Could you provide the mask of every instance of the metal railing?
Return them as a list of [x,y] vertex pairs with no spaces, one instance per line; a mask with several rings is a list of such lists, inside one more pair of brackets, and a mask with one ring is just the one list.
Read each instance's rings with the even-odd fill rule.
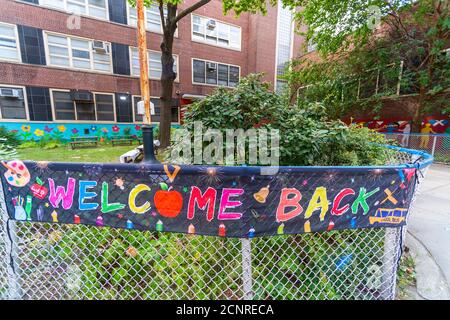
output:
[[[360,229],[245,239],[165,233],[72,225],[64,225],[10,220],[4,209],[0,217],[0,298],[7,299],[394,299],[397,267],[402,250],[402,239],[406,228],[382,228]],[[419,156],[399,151],[394,153],[387,164],[414,163]],[[426,168],[418,176],[419,180],[423,178]],[[2,209],[6,205],[0,202]]]
[[395,144],[397,144],[405,148],[415,149],[424,151],[430,154],[435,158],[435,162],[441,163],[450,164],[450,134],[412,134],[390,133],[384,133],[388,139],[394,140]]

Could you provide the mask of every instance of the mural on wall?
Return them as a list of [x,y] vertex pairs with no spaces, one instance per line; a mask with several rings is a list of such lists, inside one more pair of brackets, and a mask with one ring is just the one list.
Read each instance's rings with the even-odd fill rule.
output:
[[60,141],[67,141],[74,137],[95,136],[101,141],[107,140],[114,136],[125,136],[138,137],[142,136],[141,125],[137,124],[104,124],[96,123],[92,124],[88,123],[34,123],[36,122],[20,123],[6,122],[0,124],[13,132],[16,132],[21,139],[25,141],[55,140]]
[[[407,134],[411,133],[411,125],[412,119],[385,119],[373,120],[361,119],[357,120],[351,119],[352,122],[364,127],[374,130],[381,133],[392,133]],[[428,134],[450,134],[450,118],[443,117],[427,116],[422,122],[422,126],[421,133]],[[350,121],[346,121],[346,123],[350,124]]]
[[[110,139],[115,136],[128,136],[136,138],[142,136],[141,128],[142,124],[136,124],[132,123],[128,124],[119,123],[115,124],[89,123],[62,123],[16,122],[0,122],[0,126],[4,126],[9,130],[17,133],[20,138],[24,141],[34,141],[47,140],[68,141],[74,137],[81,137],[94,136],[98,137],[101,142]],[[172,127],[178,128],[180,126],[175,124]]]
[[409,134],[411,131],[411,119],[405,119],[401,120],[397,119],[381,119],[379,120],[354,120],[352,121],[360,126],[365,127],[381,133],[392,133]]
[[450,134],[450,118],[439,117],[435,117],[429,116],[431,117],[426,117],[422,123],[422,129],[425,128],[429,127],[433,132],[430,133],[443,134]]
[[406,166],[368,169],[363,167],[357,168],[281,167],[276,175],[264,175],[259,167],[222,167],[128,164],[87,164],[38,162],[14,160],[0,163],[0,180],[5,196],[7,211],[11,219],[23,221],[47,222],[63,224],[82,224],[96,226],[229,237],[249,237],[316,232],[361,228],[388,227],[401,227],[405,224],[416,183],[416,167]]

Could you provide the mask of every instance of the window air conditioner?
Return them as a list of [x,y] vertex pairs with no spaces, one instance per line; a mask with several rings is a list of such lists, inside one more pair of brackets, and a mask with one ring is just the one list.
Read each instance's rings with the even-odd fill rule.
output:
[[206,64],[207,70],[215,70],[217,69],[217,65],[214,63],[209,62]]
[[88,91],[76,90],[71,90],[71,98],[73,101],[80,102],[88,103],[94,101],[92,93]]
[[98,53],[108,53],[109,51],[109,46],[106,42],[100,41],[93,41],[93,50],[97,52]]
[[207,27],[207,29],[212,30],[214,30],[216,26],[216,21],[214,20],[209,20],[206,25]]
[[8,88],[3,88],[1,89],[0,90],[0,96],[3,97],[18,99],[21,97],[20,91],[16,89]]

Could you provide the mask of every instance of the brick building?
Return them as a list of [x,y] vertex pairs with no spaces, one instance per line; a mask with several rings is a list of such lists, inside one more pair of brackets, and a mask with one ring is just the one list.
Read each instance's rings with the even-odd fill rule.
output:
[[[132,133],[139,129],[143,117],[136,113],[136,103],[140,100],[139,63],[137,56],[136,11],[128,5],[126,0],[0,0],[1,9],[0,14],[0,124],[17,131],[27,140],[56,134],[67,138],[73,135],[85,135],[118,133],[126,130]],[[298,55],[302,50],[302,38],[294,33],[291,12],[281,6],[268,8],[267,16],[243,14],[237,19],[231,14],[223,17],[221,0],[213,1],[184,18],[179,23],[173,50],[177,77],[174,87],[172,116],[174,125],[179,124],[181,119],[179,107],[210,93],[217,86],[234,87],[241,77],[250,73],[265,72],[265,79],[273,83],[275,89],[281,88],[285,83],[277,76],[283,73],[285,62]],[[159,81],[161,70],[159,47],[162,35],[159,13],[156,7],[146,8],[147,43],[149,51],[149,69],[151,93],[156,115],[152,118],[157,123],[159,111],[158,103],[161,89]],[[179,10],[196,1],[188,0]]]

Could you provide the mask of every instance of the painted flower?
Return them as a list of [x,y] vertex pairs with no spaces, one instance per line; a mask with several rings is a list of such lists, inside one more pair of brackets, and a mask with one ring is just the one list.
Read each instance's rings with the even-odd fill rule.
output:
[[66,127],[63,125],[61,125],[57,127],[60,132],[65,132],[66,131]]
[[74,134],[77,134],[79,131],[75,128],[74,128],[70,131]]
[[108,129],[104,127],[105,128],[103,128],[100,130],[104,133],[108,133]]
[[120,128],[116,125],[112,127],[112,131],[116,133],[119,132]]
[[30,132],[31,128],[29,125],[22,125],[21,127],[22,131],[26,132]]
[[44,129],[45,132],[49,133],[54,129],[47,126],[49,125],[46,125]]
[[18,133],[18,130],[14,129],[15,130],[11,130],[12,133]]
[[41,129],[36,129],[34,132],[35,135],[39,137],[44,135],[44,131],[40,130]]
[[97,129],[97,127],[95,126],[91,126],[90,130],[95,132]]
[[141,130],[141,126],[139,125],[135,125],[135,130],[137,131]]

